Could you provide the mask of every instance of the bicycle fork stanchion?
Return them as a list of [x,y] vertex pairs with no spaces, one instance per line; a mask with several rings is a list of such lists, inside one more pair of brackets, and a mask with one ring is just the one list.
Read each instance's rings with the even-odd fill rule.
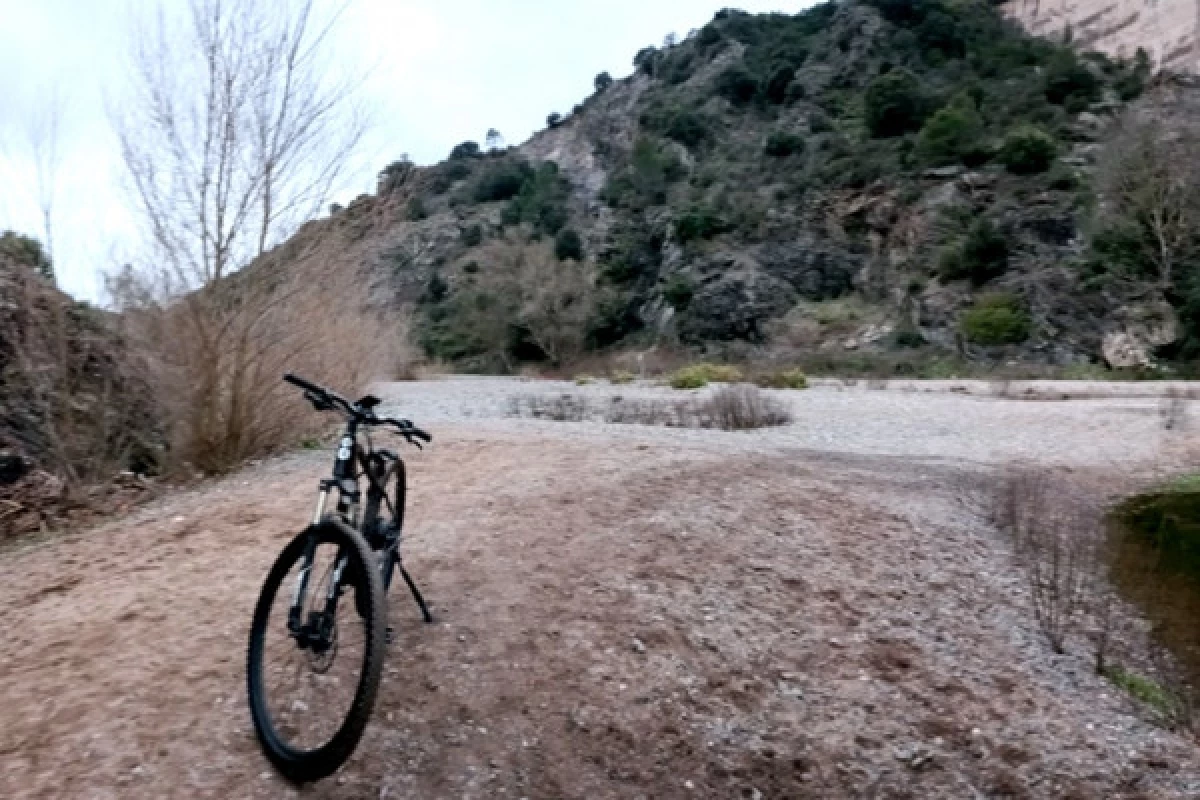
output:
[[331,488],[326,481],[322,481],[315,511],[312,522],[313,525],[319,524],[323,516]]

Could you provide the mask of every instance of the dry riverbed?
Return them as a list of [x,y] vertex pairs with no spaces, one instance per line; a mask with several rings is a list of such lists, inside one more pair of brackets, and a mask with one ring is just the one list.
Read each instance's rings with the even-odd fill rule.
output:
[[480,379],[385,385],[389,404],[436,434],[435,447],[410,459],[413,509],[406,561],[439,619],[425,627],[404,592],[393,593],[390,614],[398,629],[372,723],[356,755],[334,779],[299,792],[277,780],[256,748],[244,699],[244,652],[250,613],[269,562],[309,515],[311,494],[329,455],[300,452],[166,498],[91,531],[7,548],[0,556],[3,650],[0,656],[0,797],[529,797],[892,797],[1185,798],[1200,795],[1200,754],[1194,741],[1154,726],[1134,701],[1094,674],[1085,642],[1070,642],[1065,656],[1049,652],[1030,614],[1026,586],[1004,538],[985,523],[968,496],[989,472],[1015,460],[1042,462],[1080,476],[1149,476],[1172,453],[1180,431],[1164,431],[1157,398],[1121,397],[1059,401],[826,387],[779,395],[795,406],[793,426],[747,434],[511,419],[512,396],[556,391],[652,397],[667,390]]

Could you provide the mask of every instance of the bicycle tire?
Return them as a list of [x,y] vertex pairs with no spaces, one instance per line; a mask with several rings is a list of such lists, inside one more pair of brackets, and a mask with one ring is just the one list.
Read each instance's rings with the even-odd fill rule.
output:
[[[353,753],[364,733],[378,692],[386,651],[386,603],[375,559],[362,536],[339,520],[330,518],[308,528],[288,543],[268,573],[254,611],[247,656],[247,680],[250,709],[257,737],[268,759],[285,778],[294,783],[308,783],[327,777],[339,769]],[[349,711],[341,725],[326,744],[311,750],[294,748],[279,735],[268,708],[263,683],[263,650],[270,614],[283,580],[298,560],[303,558],[306,544],[313,535],[319,543],[337,544],[348,555],[347,572],[355,582],[355,599],[367,630],[361,674]]]

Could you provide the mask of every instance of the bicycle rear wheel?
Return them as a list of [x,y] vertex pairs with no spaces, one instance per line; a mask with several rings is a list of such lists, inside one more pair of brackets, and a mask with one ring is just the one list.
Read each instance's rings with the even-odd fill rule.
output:
[[270,570],[255,609],[249,642],[247,671],[250,709],[258,738],[268,758],[285,777],[297,783],[318,780],[335,772],[353,752],[365,729],[379,685],[386,648],[386,608],[376,560],[360,535],[339,521],[330,519],[307,529],[290,542]]

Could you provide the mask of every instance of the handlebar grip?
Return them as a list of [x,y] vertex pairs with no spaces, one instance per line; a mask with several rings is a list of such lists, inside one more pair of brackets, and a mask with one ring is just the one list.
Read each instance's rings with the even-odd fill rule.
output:
[[283,380],[301,388],[307,391],[313,392],[320,396],[328,396],[329,392],[325,389],[293,374],[288,373],[283,376]]

